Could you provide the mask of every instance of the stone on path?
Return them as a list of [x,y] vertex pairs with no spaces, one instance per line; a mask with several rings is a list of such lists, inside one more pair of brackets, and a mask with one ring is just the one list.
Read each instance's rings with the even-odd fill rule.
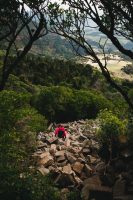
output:
[[109,193],[109,196],[112,197],[112,189],[108,187],[104,186],[103,187],[100,179],[98,175],[94,175],[96,176],[93,176],[89,178],[84,181],[82,190],[81,195],[83,200],[89,200],[90,196],[92,192],[94,193],[94,197],[93,197],[95,200],[95,196],[97,193],[98,192],[100,196],[100,193],[103,193],[103,196],[105,196],[105,194]]
[[55,157],[57,157],[64,156],[65,155],[65,151],[63,149],[62,151],[58,151],[55,153]]
[[63,167],[62,173],[67,174],[72,174],[73,172],[70,164],[67,165]]
[[49,174],[50,170],[46,168],[43,166],[39,167],[37,169],[41,174],[45,176],[45,175]]
[[58,138],[54,137],[49,137],[51,138],[46,138],[46,141],[51,144],[56,143],[58,142]]
[[82,170],[83,170],[84,164],[82,164],[79,162],[75,162],[72,166],[72,168],[76,173],[81,174]]

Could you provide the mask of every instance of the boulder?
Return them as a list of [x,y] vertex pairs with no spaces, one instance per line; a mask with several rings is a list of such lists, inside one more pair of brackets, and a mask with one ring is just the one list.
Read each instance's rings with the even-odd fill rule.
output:
[[94,164],[96,163],[97,159],[97,158],[90,155],[87,156],[89,163]]
[[86,135],[85,137],[82,133],[80,133],[79,140],[83,141],[87,139]]
[[120,176],[116,181],[113,188],[113,197],[117,198],[115,197],[119,196],[124,196],[126,193],[126,183],[124,179]]
[[76,162],[76,158],[72,155],[69,153],[67,153],[66,156],[69,162],[72,164]]
[[81,163],[84,164],[86,163],[86,160],[80,157],[79,158],[78,157],[76,161]]
[[83,148],[82,150],[83,154],[87,155],[91,153],[91,152],[90,148]]
[[64,162],[66,158],[64,157],[66,156],[61,156],[57,157],[56,161],[59,163],[63,162],[63,160]]
[[39,167],[37,169],[41,174],[45,176],[45,175],[49,174],[50,170],[46,168],[43,166]]
[[41,141],[37,141],[37,148],[40,148],[47,147],[47,144]]
[[[107,199],[113,199],[112,198],[112,189],[110,187],[102,186],[100,178],[98,175],[94,175],[96,176],[93,176],[87,179],[83,182],[83,187],[81,192],[81,196],[83,200],[89,200],[91,195],[91,193],[93,193],[93,197],[92,198],[101,199],[103,199],[99,197],[102,196],[103,196],[104,200],[105,198],[106,200],[105,195],[109,196],[110,198],[107,197]],[[98,196],[96,196],[97,194],[98,192]]]
[[67,165],[63,167],[62,173],[67,174],[72,174],[73,172],[70,164]]
[[68,147],[71,145],[71,141],[68,139],[67,138],[64,142],[64,144],[67,148]]
[[54,144],[52,143],[57,144],[58,140],[58,138],[54,137],[47,137],[46,139],[46,143],[47,142],[50,144]]
[[58,167],[63,167],[68,163],[66,159],[65,161],[58,163],[57,164]]
[[51,144],[51,146],[49,150],[49,152],[53,155],[56,151],[56,144]]
[[93,171],[91,167],[89,165],[85,164],[85,167],[84,167],[86,175],[88,176],[92,175]]
[[48,152],[44,152],[38,156],[41,160],[42,158],[50,156],[50,153]]
[[46,157],[41,158],[43,159],[38,160],[37,165],[45,165],[43,166],[47,167],[53,164],[54,161],[52,156],[48,156]]
[[82,146],[83,148],[87,146],[87,147],[91,147],[92,145],[92,143],[90,139],[85,139],[82,144]]
[[105,163],[101,161],[101,162],[98,163],[95,167],[96,172],[98,172],[100,174],[104,174],[106,167]]
[[78,176],[74,176],[74,180],[77,185],[81,185],[83,182]]
[[55,179],[54,183],[58,185],[60,187],[64,188],[65,187],[74,186],[75,184],[74,177],[70,174],[59,174],[57,178]]
[[83,170],[84,164],[81,164],[80,162],[76,162],[72,165],[73,171],[74,171],[79,174],[81,174],[82,170]]
[[55,157],[57,157],[64,156],[65,155],[65,151],[63,149],[62,151],[58,151],[55,153]]

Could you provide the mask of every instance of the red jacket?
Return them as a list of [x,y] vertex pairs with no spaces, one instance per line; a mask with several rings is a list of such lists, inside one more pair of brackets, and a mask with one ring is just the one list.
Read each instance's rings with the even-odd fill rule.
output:
[[67,132],[66,131],[64,127],[60,126],[61,127],[57,127],[55,130],[55,136],[58,136],[59,131],[63,131],[64,133],[63,132],[63,137],[66,137]]

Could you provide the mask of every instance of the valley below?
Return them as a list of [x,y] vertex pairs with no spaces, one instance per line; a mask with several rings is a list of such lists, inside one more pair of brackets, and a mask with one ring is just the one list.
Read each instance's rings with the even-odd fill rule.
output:
[[[123,57],[117,56],[119,55],[110,54],[106,54],[107,66],[107,67],[109,71],[112,75],[113,76],[118,78],[125,79],[132,81],[133,81],[133,74],[129,74],[125,73],[122,69],[123,67],[128,65],[132,65],[132,62],[122,58]],[[90,56],[86,56],[85,61],[86,64],[89,64],[98,69],[99,69],[99,68],[98,64],[92,61],[89,57]],[[103,65],[105,64],[105,59],[103,54],[98,54],[98,56]]]

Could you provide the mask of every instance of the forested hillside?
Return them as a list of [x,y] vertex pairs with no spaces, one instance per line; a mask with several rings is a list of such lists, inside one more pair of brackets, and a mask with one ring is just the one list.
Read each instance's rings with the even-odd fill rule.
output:
[[[83,119],[88,118],[95,118],[100,110],[106,108],[123,113],[126,112],[127,108],[126,104],[118,92],[113,89],[110,85],[106,83],[100,72],[89,65],[85,65],[77,63],[73,61],[61,60],[56,59],[39,57],[32,55],[30,55],[25,58],[25,60],[19,64],[21,65],[15,69],[13,73],[10,77],[8,82],[5,88],[19,92],[29,93],[33,96],[32,99],[32,103],[36,108],[40,110],[41,114],[46,115],[48,120],[57,121],[67,121]],[[122,80],[121,81],[127,92],[132,93],[132,84]],[[121,80],[117,80],[118,82]]]

